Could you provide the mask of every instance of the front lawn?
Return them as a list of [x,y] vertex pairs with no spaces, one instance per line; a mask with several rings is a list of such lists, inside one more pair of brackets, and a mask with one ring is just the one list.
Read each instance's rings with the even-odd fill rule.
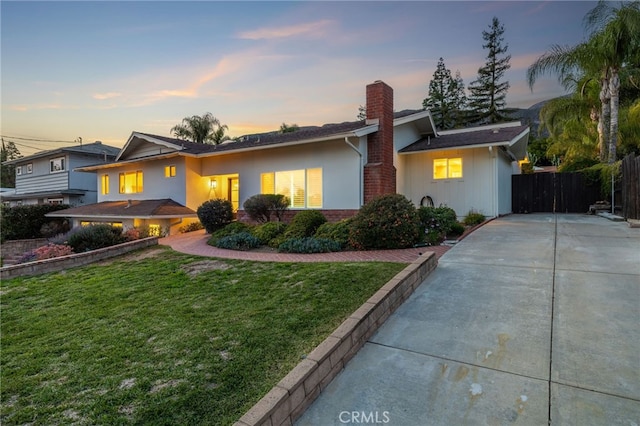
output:
[[63,272],[1,281],[1,293],[1,424],[217,424],[232,424],[351,313],[406,265],[391,263],[267,263],[210,259],[178,253],[164,247],[153,247],[112,261]]

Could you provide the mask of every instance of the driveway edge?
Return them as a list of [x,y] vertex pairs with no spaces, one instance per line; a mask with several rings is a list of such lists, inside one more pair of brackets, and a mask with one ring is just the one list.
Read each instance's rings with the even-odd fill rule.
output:
[[437,266],[437,258],[435,252],[425,252],[388,282],[355,311],[302,361],[295,367],[257,403],[235,423],[235,426],[269,426],[292,425],[304,412],[385,321],[414,291]]

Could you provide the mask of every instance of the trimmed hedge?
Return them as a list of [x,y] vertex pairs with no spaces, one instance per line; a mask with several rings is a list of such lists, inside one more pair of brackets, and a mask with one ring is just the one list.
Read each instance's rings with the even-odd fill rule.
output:
[[312,237],[321,225],[327,222],[326,218],[320,211],[314,210],[305,210],[297,213],[291,221],[284,234],[285,239]]
[[248,232],[239,232],[219,239],[216,244],[216,247],[226,249],[246,251],[260,246],[260,241],[256,237],[252,235]]
[[353,247],[360,250],[409,248],[413,246],[419,241],[420,233],[419,219],[414,204],[401,194],[387,194],[379,197],[364,205],[358,214],[352,218],[349,240],[349,244]]
[[254,227],[251,231],[252,234],[260,240],[261,244],[265,245],[269,245],[272,240],[284,234],[286,230],[288,225],[282,222],[268,222],[261,225]]
[[246,214],[253,220],[259,223],[263,223],[270,222],[272,214],[274,214],[278,221],[282,221],[282,217],[289,206],[289,199],[283,195],[277,194],[257,194],[247,199],[243,204],[243,208]]
[[122,228],[112,226],[105,224],[92,225],[75,228],[69,235],[67,239],[67,244],[72,247],[75,253],[81,253],[101,248],[108,247],[125,242],[126,240],[122,233]]
[[278,248],[278,252],[293,253],[323,253],[341,251],[341,245],[335,241],[327,239],[322,239],[311,237],[306,237],[304,238],[295,238],[284,241]]
[[349,219],[344,219],[338,222],[327,222],[321,225],[317,230],[314,236],[319,239],[328,239],[339,243],[342,249],[349,247],[349,237],[352,219],[348,218]]
[[[67,221],[61,218],[47,218],[45,215],[52,212],[66,209],[70,207],[69,205],[40,204],[42,205],[25,205],[10,207],[0,205],[0,241],[49,237],[62,232],[68,231],[69,227]],[[44,231],[46,235],[41,234]]]
[[207,233],[212,233],[224,227],[233,221],[233,208],[230,201],[221,199],[214,199],[206,202],[197,208],[197,214],[200,221],[204,227]]

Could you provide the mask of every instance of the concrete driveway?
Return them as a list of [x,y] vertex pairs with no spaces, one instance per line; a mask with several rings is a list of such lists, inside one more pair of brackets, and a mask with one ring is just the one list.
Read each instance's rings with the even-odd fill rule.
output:
[[640,230],[596,216],[535,214],[509,216],[494,220],[473,233],[443,256],[437,268],[416,291],[387,321],[295,424],[302,425],[385,424],[390,425],[619,425],[640,426]]

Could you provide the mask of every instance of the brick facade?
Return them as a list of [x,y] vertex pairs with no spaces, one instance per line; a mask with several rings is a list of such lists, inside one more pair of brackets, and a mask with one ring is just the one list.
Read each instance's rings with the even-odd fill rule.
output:
[[393,89],[382,81],[376,81],[366,87],[366,110],[368,119],[377,119],[379,124],[379,130],[372,134],[368,135],[367,150],[367,162],[364,167],[364,202],[366,203],[377,196],[396,192],[396,170],[393,164],[394,145],[393,136]]

